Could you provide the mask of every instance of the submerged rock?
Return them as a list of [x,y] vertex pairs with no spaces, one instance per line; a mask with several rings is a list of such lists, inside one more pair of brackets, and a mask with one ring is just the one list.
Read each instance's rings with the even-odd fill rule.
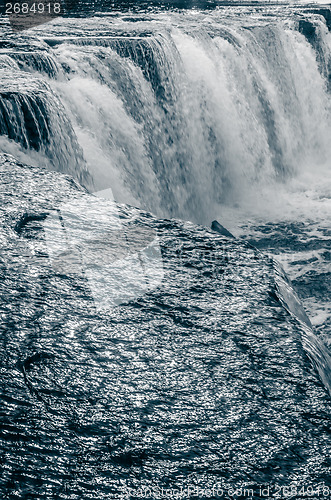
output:
[[[88,195],[70,177],[19,164],[8,155],[0,161],[1,213],[1,332],[0,361],[1,379],[0,489],[3,498],[143,498],[148,487],[159,493],[159,488],[190,488],[191,494],[207,498],[214,487],[228,499],[230,487],[251,487],[258,499],[260,485],[269,485],[271,495],[291,484],[316,487],[328,483],[330,475],[330,398],[310,359],[314,358],[313,349],[302,345],[308,328],[281,297],[280,281],[286,282],[286,278],[272,260],[242,241],[224,238],[207,228],[176,220],[159,220],[142,211]],[[86,275],[85,256],[93,242],[99,246],[100,226],[109,230],[107,244],[112,256],[116,255],[134,288],[135,275],[127,252],[111,252],[117,244],[118,224],[125,228],[140,228],[139,235],[156,233],[162,257],[162,273],[140,293],[113,306],[98,308],[90,285],[94,275]],[[68,242],[67,251],[81,256],[80,266],[60,270],[52,262],[45,221],[48,213],[58,213]],[[69,204],[72,212],[72,226],[67,226],[63,207]],[[93,254],[96,264],[108,252],[102,247]],[[144,259],[142,241],[131,251]],[[71,235],[84,235],[73,250]],[[90,197],[91,209],[86,211],[86,196]],[[286,294],[293,293],[288,282]],[[316,342],[311,331],[311,346]],[[152,240],[147,236],[146,249]]]
[[310,10],[312,13],[317,14],[321,16],[325,19],[327,27],[328,27],[329,31],[331,31],[331,8],[327,6],[324,8],[315,8]]
[[211,228],[212,230],[217,232],[227,237],[231,238],[235,238],[229,231],[216,220],[214,220],[213,222],[212,220]]

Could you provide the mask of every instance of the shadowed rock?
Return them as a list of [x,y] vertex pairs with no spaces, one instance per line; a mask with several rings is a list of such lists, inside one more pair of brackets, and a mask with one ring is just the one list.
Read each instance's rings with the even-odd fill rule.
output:
[[231,238],[235,238],[229,231],[216,220],[214,220],[211,225],[211,229],[215,231],[224,236]]

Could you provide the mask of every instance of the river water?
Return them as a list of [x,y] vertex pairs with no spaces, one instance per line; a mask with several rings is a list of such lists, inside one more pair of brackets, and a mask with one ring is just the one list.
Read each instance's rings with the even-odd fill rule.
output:
[[[94,192],[109,187],[115,200],[135,205],[161,216],[176,217],[208,225],[217,218],[236,235],[244,236],[279,258],[294,281],[314,324],[327,342],[330,323],[330,108],[330,77],[331,37],[325,12],[306,7],[260,4],[256,6],[231,6],[210,10],[155,10],[132,13],[108,12],[92,18],[60,19],[25,32],[12,34],[7,21],[2,24],[1,72],[2,92],[22,90],[30,101],[24,105],[32,112],[30,118],[7,98],[1,102],[9,119],[2,121],[1,149],[29,162],[74,174],[79,178],[83,169],[90,174]],[[41,86],[47,86],[47,93],[37,99]],[[33,119],[39,132],[32,130]]]
[[[331,261],[330,257],[331,169],[331,118],[330,95],[331,56],[330,9],[307,5],[257,3],[253,5],[226,5],[205,9],[152,8],[108,10],[80,17],[57,18],[50,23],[14,34],[6,18],[0,19],[0,152],[12,154],[16,161],[71,175],[90,192],[151,212],[158,218],[177,218],[207,227],[216,218],[237,237],[248,242],[278,260],[284,267],[325,350],[331,349]],[[195,473],[211,484],[207,469],[217,470],[202,453],[206,469],[197,473],[193,466],[195,437],[190,434],[194,447],[186,440],[181,449],[178,441],[173,441],[174,473],[165,443],[161,445],[142,428],[134,431],[134,417],[126,429],[121,428],[117,437],[104,437],[108,452],[91,444],[92,456],[81,459],[102,481],[102,499],[116,490],[113,475],[109,492],[106,471],[95,472],[100,453],[115,453],[111,467],[120,466],[124,481],[126,467],[131,467],[130,486],[136,485],[134,477],[151,445],[153,459],[148,464],[147,482],[151,480],[153,467],[159,480],[162,475],[162,459],[166,472],[166,484],[171,484],[173,475]],[[92,334],[92,339],[79,338],[77,352],[70,354],[78,364],[77,355],[91,342],[101,368],[89,390],[96,397],[98,384],[110,375],[102,356],[102,347]],[[69,361],[66,369],[56,360],[50,362],[63,388],[70,377],[85,377],[80,368],[75,372]],[[72,424],[77,440],[94,439],[93,429],[85,428],[91,409],[87,406],[80,425]],[[200,229],[180,231],[177,221],[168,229],[174,238],[192,239],[199,248]],[[126,381],[124,358],[130,359],[129,348],[121,346],[118,390],[124,394]],[[76,332],[83,308],[72,299],[75,313],[62,332]],[[81,486],[76,476],[70,498],[89,498],[89,479]],[[168,320],[187,329],[190,315],[177,321],[173,314],[174,302],[156,306],[162,310],[172,310]],[[84,329],[102,327],[102,337],[105,341],[106,327],[89,311]],[[133,452],[123,452],[118,435],[130,436]],[[25,185],[28,198],[39,200],[34,180]],[[137,384],[149,383],[149,373],[163,373],[160,366],[147,371]],[[58,196],[64,181],[50,179],[50,188]],[[237,454],[227,474],[233,478],[236,464],[243,471]],[[52,400],[48,405],[61,421],[61,408]],[[56,321],[62,322],[67,310],[59,298],[60,310]],[[25,377],[47,377],[47,362],[38,376],[33,371]],[[166,345],[161,344],[168,368],[173,373]],[[251,477],[256,481],[270,480],[273,474],[262,474]],[[148,342],[142,333],[141,341],[151,364]],[[57,337],[50,329],[50,342],[52,354]],[[4,181],[15,193],[15,177]],[[49,210],[48,194],[45,186],[41,191]],[[51,326],[52,314],[50,305],[45,322]],[[170,351],[176,349],[174,339],[169,339]],[[189,381],[197,384],[198,369]],[[66,457],[73,453],[64,441]],[[65,381],[60,378],[62,368],[68,373]],[[163,413],[157,409],[157,421],[161,422]],[[257,307],[262,307],[258,293],[255,297]],[[254,450],[254,468],[260,452]],[[140,406],[135,399],[124,404]],[[113,420],[119,423],[119,406]],[[191,393],[189,405],[192,411],[194,397]],[[21,184],[20,170],[13,167]],[[17,200],[17,215],[23,210]],[[103,355],[108,363],[113,353]],[[258,286],[249,274],[253,289]],[[228,312],[236,307],[234,302],[228,306]],[[121,313],[117,320],[120,325],[124,320]],[[210,433],[210,421],[203,430]],[[39,341],[45,351],[46,339]],[[79,418],[76,408],[71,418]],[[50,398],[56,398],[54,385]],[[253,298],[248,309],[254,311]],[[178,431],[175,423],[170,433]],[[154,334],[159,326],[153,323]],[[62,446],[56,443],[57,454]]]

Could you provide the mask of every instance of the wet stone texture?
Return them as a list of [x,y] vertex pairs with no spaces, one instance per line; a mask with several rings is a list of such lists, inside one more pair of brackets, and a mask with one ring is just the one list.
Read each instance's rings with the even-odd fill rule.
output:
[[[116,206],[123,229],[128,232],[133,229],[148,239],[151,230],[158,235],[162,255],[163,283],[117,306],[99,309],[83,269],[51,266],[43,224],[48,213],[71,200],[79,217],[97,227],[99,221],[107,225],[107,210],[116,204],[101,199],[90,207],[81,203],[86,193],[67,176],[19,164],[11,157],[3,156],[0,164],[1,214],[0,308],[1,320],[0,490],[2,499],[23,498],[103,499],[143,497],[142,488],[203,488],[252,486],[255,498],[259,498],[258,485],[270,484],[277,499],[277,485],[330,485],[330,399],[302,345],[303,325],[285,310],[275,292],[275,267],[272,261],[246,243],[224,237],[204,227],[173,220],[158,220],[139,210],[122,205]],[[131,250],[138,253],[144,244],[141,240]],[[128,251],[120,251],[120,258],[125,259]],[[306,498],[298,493],[294,498]]]

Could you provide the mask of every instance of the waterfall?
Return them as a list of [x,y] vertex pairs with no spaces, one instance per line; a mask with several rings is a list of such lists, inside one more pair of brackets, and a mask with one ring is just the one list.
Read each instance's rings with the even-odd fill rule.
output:
[[[34,32],[42,39],[42,47],[28,54],[25,47],[9,51],[13,64],[11,72],[31,78],[29,85],[44,86],[43,91],[28,89],[14,95],[1,90],[1,133],[27,150],[36,151],[50,159],[52,168],[73,173],[89,171],[95,191],[111,187],[116,201],[134,204],[162,216],[175,216],[203,223],[211,222],[219,206],[236,203],[262,190],[267,185],[277,186],[303,172],[328,167],[331,155],[330,140],[331,126],[328,90],[330,84],[331,42],[326,18],[309,12],[272,22],[254,18],[244,22],[234,18],[228,19],[218,10],[211,12],[162,13],[156,20],[142,16],[133,21],[125,18],[93,20],[66,20],[66,33],[60,28],[45,36],[41,27]],[[8,60],[3,59],[4,71],[8,72]]]
[[[131,17],[125,13],[84,19],[60,19],[22,34],[8,35],[5,42],[0,41],[0,151],[10,153],[20,160],[70,174],[90,190],[149,211],[160,217],[175,217],[207,225],[233,207],[241,207],[242,213],[253,204],[260,217],[276,202],[276,209],[285,212],[295,207],[295,221],[307,222],[307,234],[301,234],[296,225],[282,226],[277,233],[267,217],[265,226],[255,228],[261,243],[276,240],[274,252],[280,252],[298,274],[293,277],[308,275],[304,298],[317,299],[317,315],[323,315],[326,331],[329,327],[328,285],[330,254],[324,241],[329,242],[330,198],[331,118],[330,100],[331,82],[331,39],[329,10],[281,6],[272,13],[267,10],[261,14],[259,8],[236,6],[208,11],[191,10],[136,13]],[[330,357],[322,342],[315,340],[309,322],[302,340],[306,351],[315,362],[325,385],[330,389]],[[306,316],[288,283],[277,283],[278,299],[288,311],[301,321]],[[297,250],[297,255],[286,254],[288,248]],[[299,266],[303,259],[313,267]],[[320,290],[314,283],[326,283]],[[259,217],[253,218],[258,227]]]
[[[38,163],[75,176],[84,184],[88,184],[90,177],[86,169],[82,152],[62,104],[53,93],[45,81],[32,77],[27,78],[25,73],[12,68],[8,72],[8,66],[0,70],[0,145],[2,150],[12,153],[20,159],[25,160],[29,157]],[[24,154],[24,150],[30,150],[30,155]]]

